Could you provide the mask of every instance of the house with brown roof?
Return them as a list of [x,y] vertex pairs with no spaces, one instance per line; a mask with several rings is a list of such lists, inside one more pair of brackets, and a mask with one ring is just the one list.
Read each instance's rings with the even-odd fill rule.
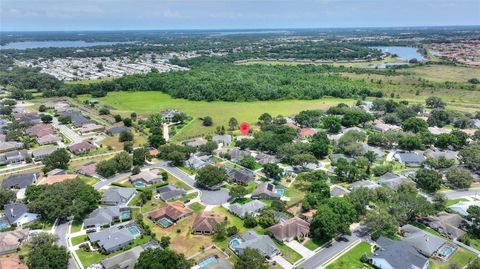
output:
[[297,217],[293,217],[293,218],[286,220],[268,228],[267,228],[277,240],[282,242],[285,241],[290,241],[296,238],[305,237],[309,237],[309,223],[304,220]]
[[77,173],[82,175],[91,176],[95,175],[96,171],[96,167],[97,163],[95,162],[90,162],[76,168],[75,171]]
[[105,126],[99,124],[93,123],[89,123],[82,125],[78,130],[79,132],[83,134],[96,132],[100,132],[105,130]]
[[74,174],[58,174],[60,175],[55,175],[45,176],[40,179],[37,184],[40,185],[51,185],[57,183],[62,182],[66,180],[70,180],[74,179],[78,177],[78,175]]
[[17,250],[19,247],[22,241],[25,240],[28,236],[28,231],[26,230],[14,230],[16,231],[2,232],[0,234],[0,255],[3,255],[17,252]]
[[159,170],[145,170],[135,175],[131,175],[129,181],[135,186],[142,186],[151,185],[163,181],[163,179],[161,175]]
[[82,141],[82,142],[69,146],[69,149],[72,153],[77,154],[85,153],[90,151],[91,150],[96,148],[93,144],[87,141]]
[[316,209],[312,209],[308,211],[301,214],[301,218],[308,222],[311,222],[313,218],[317,211]]
[[41,124],[36,124],[26,129],[26,133],[37,138],[39,138],[48,135],[53,135],[55,132],[52,126],[46,124],[40,123]]
[[164,218],[168,218],[171,222],[176,222],[181,219],[191,215],[193,214],[193,210],[189,209],[190,208],[185,207],[184,203],[178,201],[174,201],[176,202],[167,203],[158,209],[154,210],[149,213],[149,216],[152,220],[157,221]]
[[318,131],[316,129],[310,128],[301,128],[299,132],[299,136],[302,138],[310,137],[317,133]]
[[192,233],[197,234],[210,235],[214,233],[215,231],[215,225],[221,223],[225,221],[225,218],[206,211],[204,211],[197,215],[192,225]]
[[0,269],[28,269],[28,267],[18,258],[20,257],[16,255],[14,256],[10,256],[6,255],[8,256],[0,256]]

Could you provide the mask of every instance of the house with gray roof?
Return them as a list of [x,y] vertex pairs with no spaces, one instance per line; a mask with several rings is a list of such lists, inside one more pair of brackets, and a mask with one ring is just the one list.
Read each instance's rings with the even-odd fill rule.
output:
[[480,206],[480,201],[462,201],[448,207],[450,209],[459,214],[462,216],[468,216],[468,209],[472,206]]
[[255,175],[251,171],[244,169],[239,170],[235,169],[225,166],[226,172],[228,177],[231,182],[234,182],[241,185],[247,185],[255,179]]
[[130,208],[126,207],[114,206],[110,206],[108,207],[102,207],[98,208],[91,212],[89,216],[84,220],[84,228],[100,227],[107,226],[111,225],[115,220],[125,219],[123,216],[126,216],[126,219],[130,219]]
[[424,156],[436,159],[442,157],[448,160],[456,160],[459,152],[458,151],[446,150],[441,151],[443,150],[434,149],[436,150],[428,149],[424,152]]
[[238,148],[235,148],[230,150],[229,149],[228,153],[230,156],[230,160],[234,162],[237,162],[243,159],[244,157],[252,155],[251,154],[251,152],[247,150],[242,150]]
[[330,188],[330,193],[331,197],[342,197],[351,192],[347,189],[339,185],[331,185]]
[[36,183],[39,177],[39,173],[24,173],[26,174],[21,174],[13,175],[2,181],[1,185],[3,188],[14,189],[24,189],[27,187]]
[[275,156],[271,155],[261,152],[256,155],[255,158],[258,163],[262,165],[269,163],[277,163],[280,161]]
[[176,186],[172,185],[166,185],[168,186],[163,186],[158,188],[157,191],[158,196],[164,201],[168,201],[181,198],[182,197],[185,195],[186,195],[186,191],[183,189],[177,188]]
[[422,219],[422,223],[423,223],[445,236],[451,239],[455,239],[461,237],[466,233],[464,229],[469,226],[470,223],[459,215],[457,214],[453,214],[444,212],[440,212],[435,216],[429,216]]
[[98,232],[92,233],[87,234],[89,240],[92,244],[96,244],[106,253],[110,253],[130,244],[134,241],[135,237],[130,230],[126,227],[120,229],[115,226]]
[[188,146],[194,147],[198,147],[204,145],[208,142],[205,138],[201,137],[197,137],[199,138],[196,138],[184,141],[184,144]]
[[10,164],[24,162],[27,160],[28,156],[28,151],[26,150],[22,150],[18,151],[11,151],[4,154],[0,156],[0,163],[5,164]]
[[53,153],[56,149],[57,151],[57,147],[53,146],[51,147],[49,147],[37,149],[32,151],[32,156],[37,162],[37,160],[41,160],[46,157]]
[[142,252],[148,249],[159,248],[160,246],[152,241],[148,243],[138,246],[116,255],[103,260],[101,264],[104,269],[133,269],[139,257]]
[[393,240],[383,236],[377,239],[376,243],[379,249],[373,253],[369,260],[370,263],[378,268],[387,269],[427,269],[429,265],[429,259],[419,253],[410,245],[407,242],[394,240]]
[[381,176],[377,179],[377,183],[381,185],[383,185],[395,191],[399,189],[401,185],[408,184],[414,184],[414,181],[404,176],[396,174],[392,172],[387,172],[387,173]]
[[404,237],[403,241],[404,241],[416,249],[420,253],[427,257],[431,257],[437,254],[437,251],[441,249],[448,241],[409,224],[408,224],[401,227],[402,232],[404,233]]
[[282,195],[278,193],[276,189],[275,185],[272,184],[267,182],[263,182],[263,183],[258,184],[252,193],[252,198],[255,199],[280,199]]
[[275,257],[281,253],[279,249],[276,246],[272,239],[267,235],[260,235],[253,231],[246,231],[241,237],[237,238],[240,242],[237,246],[230,246],[234,252],[238,255],[242,255],[246,248],[252,248],[257,250],[265,257],[269,259]]
[[117,126],[110,128],[106,130],[106,132],[107,134],[112,136],[115,135],[119,134],[125,131],[130,131],[130,128],[123,126]]
[[211,140],[218,144],[222,144],[223,146],[227,146],[231,145],[232,141],[232,136],[227,134],[223,135],[214,135]]
[[163,177],[161,175],[159,170],[145,170],[135,175],[131,175],[129,181],[135,186],[142,186],[151,185],[163,181]]
[[423,153],[412,151],[399,151],[401,152],[397,152],[394,154],[394,158],[401,163],[406,165],[407,166],[416,167],[420,167],[421,166],[423,161],[426,159],[423,155]]
[[209,165],[208,164],[207,160],[210,158],[204,158],[209,156],[198,156],[194,154],[193,153],[187,161],[186,160],[186,165],[187,165],[192,168],[197,170],[207,165]]
[[29,211],[26,205],[22,203],[9,203],[11,204],[6,204],[4,207],[4,212],[6,220],[8,221],[9,225],[21,226],[24,224],[31,222],[40,218],[39,214],[29,212]]
[[355,182],[351,184],[350,183],[350,187],[353,191],[354,190],[358,188],[362,188],[375,189],[381,186],[372,181],[368,180],[362,180],[360,181]]
[[247,216],[248,215],[255,216],[261,210],[265,207],[265,204],[259,200],[253,200],[249,202],[244,204],[239,204],[237,203],[229,205],[229,210],[235,215],[241,218],[243,218]]
[[128,202],[135,194],[135,189],[131,188],[112,187],[108,189],[107,189],[105,193],[103,195],[101,199],[101,203],[105,205],[120,205],[128,203]]

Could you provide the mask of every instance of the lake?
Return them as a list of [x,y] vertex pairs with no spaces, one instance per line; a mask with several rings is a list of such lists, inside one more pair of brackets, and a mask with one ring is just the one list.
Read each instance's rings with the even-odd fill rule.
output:
[[35,41],[15,42],[9,43],[5,45],[0,46],[0,49],[16,49],[20,50],[40,48],[48,48],[52,47],[59,48],[66,48],[68,47],[79,48],[83,47],[102,46],[119,44],[123,44],[134,43],[132,42],[87,42],[79,40],[80,41]]
[[397,46],[376,46],[371,48],[380,50],[384,52],[392,54],[396,54],[400,59],[408,61],[409,60],[415,58],[420,61],[425,60],[425,58],[416,50],[418,49],[413,47]]

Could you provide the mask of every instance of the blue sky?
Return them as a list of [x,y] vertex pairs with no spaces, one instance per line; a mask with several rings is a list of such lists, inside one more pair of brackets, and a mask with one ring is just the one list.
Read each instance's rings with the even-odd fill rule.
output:
[[461,25],[480,25],[480,0],[0,0],[0,31],[59,30],[119,30],[142,29],[211,29],[296,28],[351,27],[428,26]]

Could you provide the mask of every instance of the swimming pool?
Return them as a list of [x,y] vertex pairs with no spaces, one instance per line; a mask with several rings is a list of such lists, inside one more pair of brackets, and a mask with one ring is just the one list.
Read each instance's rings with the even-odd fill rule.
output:
[[134,186],[138,188],[147,186],[143,183],[136,182],[135,184],[134,182]]
[[235,238],[231,240],[229,244],[230,248],[233,250],[237,249],[240,244],[241,244],[241,240],[237,238]]
[[447,258],[455,252],[456,248],[453,246],[449,245],[445,245],[440,249],[438,250],[438,254],[440,257]]
[[140,231],[138,227],[132,226],[130,227],[128,227],[129,232],[134,236],[140,235]]
[[170,219],[163,217],[165,218],[162,218],[158,221],[160,225],[164,228],[166,228],[174,224],[173,223]]
[[123,212],[121,215],[121,217],[123,220],[130,219],[130,212]]
[[217,259],[213,256],[211,256],[203,260],[197,264],[201,267],[200,268],[208,267],[207,266],[217,261]]
[[0,230],[2,230],[9,227],[10,225],[7,223],[0,222]]
[[284,194],[285,190],[283,189],[276,189],[277,194],[281,194],[279,195],[284,196]]

